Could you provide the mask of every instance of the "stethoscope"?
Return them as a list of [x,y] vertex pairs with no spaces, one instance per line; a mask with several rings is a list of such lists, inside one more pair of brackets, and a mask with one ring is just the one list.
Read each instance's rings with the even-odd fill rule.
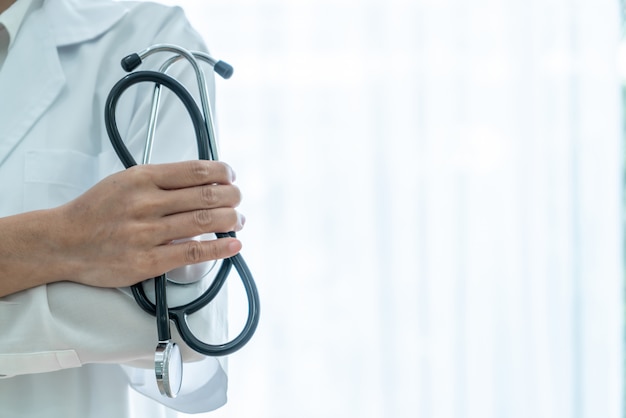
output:
[[[222,356],[230,354],[242,348],[254,334],[259,320],[259,297],[253,277],[242,256],[238,254],[223,260],[211,286],[196,299],[182,306],[168,307],[166,289],[167,273],[154,278],[155,294],[155,303],[151,302],[146,295],[142,282],[131,287],[132,293],[137,303],[143,310],[156,317],[158,338],[155,356],[155,372],[157,385],[162,395],[175,398],[181,388],[183,364],[180,348],[171,340],[170,319],[174,322],[183,341],[196,352],[209,356]],[[157,44],[149,47],[140,52],[129,55],[122,59],[121,66],[129,73],[114,85],[107,99],[105,109],[105,122],[108,135],[118,156],[127,169],[137,164],[118,132],[115,113],[118,100],[130,86],[143,82],[154,83],[154,88],[143,160],[144,165],[150,162],[160,102],[161,86],[167,87],[181,100],[191,118],[195,131],[199,159],[218,160],[212,112],[208,98],[205,76],[197,60],[205,61],[223,78],[228,79],[234,71],[230,65],[222,61],[217,61],[204,52],[191,52],[177,46],[166,44]],[[233,265],[241,278],[248,300],[248,317],[241,333],[229,342],[217,345],[206,344],[193,334],[187,322],[187,317],[204,307],[214,299],[226,281]],[[184,86],[166,73],[173,63],[185,58],[191,65],[195,73],[200,93],[201,110]],[[175,54],[162,64],[158,71],[132,71],[140,65],[143,59],[157,52],[169,52]],[[214,234],[219,238],[235,236],[234,232]]]

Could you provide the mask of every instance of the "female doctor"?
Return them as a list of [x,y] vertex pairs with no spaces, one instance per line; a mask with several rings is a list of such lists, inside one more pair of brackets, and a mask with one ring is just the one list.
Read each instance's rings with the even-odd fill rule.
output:
[[[172,416],[172,409],[192,413],[213,410],[226,402],[226,370],[221,360],[196,356],[183,346],[186,369],[182,392],[175,400],[159,396],[151,369],[156,338],[155,319],[139,309],[125,287],[184,265],[232,256],[242,248],[237,239],[170,243],[174,240],[217,231],[240,230],[244,219],[235,209],[241,198],[231,168],[220,162],[196,161],[195,140],[182,106],[163,103],[153,164],[123,170],[109,142],[103,122],[105,100],[112,85],[124,75],[118,63],[123,56],[159,42],[177,44],[193,50],[205,50],[203,43],[187,22],[180,9],[139,2],[116,2],[108,0],[0,0],[0,250],[0,417],[89,417]],[[129,90],[117,108],[119,129],[133,155],[140,155],[151,96],[147,85]],[[205,315],[210,321],[211,337],[224,338],[223,297]],[[143,394],[140,411],[134,410],[129,401],[129,386]],[[192,81],[192,73],[181,65],[176,78]]]

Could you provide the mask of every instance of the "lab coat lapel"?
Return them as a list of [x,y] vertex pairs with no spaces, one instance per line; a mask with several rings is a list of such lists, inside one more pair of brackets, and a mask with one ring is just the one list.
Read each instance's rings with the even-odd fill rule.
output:
[[80,43],[94,38],[105,32],[127,14],[131,6],[122,2],[117,2],[94,0],[87,1],[81,0],[45,0],[43,7],[44,12],[49,18],[57,46],[65,46]]
[[59,60],[55,39],[50,30],[51,26],[46,16],[41,10],[37,10],[24,22],[0,73],[0,165],[5,160],[34,124],[51,105],[60,93],[65,83],[65,78]]
[[[6,159],[14,148],[25,136],[29,130],[54,102],[63,89],[66,79],[59,58],[58,48],[83,42],[98,36],[107,30],[117,22],[128,12],[128,8],[112,2],[85,2],[74,0],[45,0],[42,7],[31,14],[24,22],[0,73],[0,165]],[[25,67],[24,62],[30,63]]]

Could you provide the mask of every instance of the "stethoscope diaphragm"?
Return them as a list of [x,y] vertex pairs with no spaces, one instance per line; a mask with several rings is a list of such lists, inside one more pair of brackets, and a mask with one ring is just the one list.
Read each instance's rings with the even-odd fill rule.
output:
[[155,372],[157,385],[161,394],[174,399],[178,394],[182,384],[183,368],[182,355],[178,345],[170,341],[162,341],[158,343],[155,353]]

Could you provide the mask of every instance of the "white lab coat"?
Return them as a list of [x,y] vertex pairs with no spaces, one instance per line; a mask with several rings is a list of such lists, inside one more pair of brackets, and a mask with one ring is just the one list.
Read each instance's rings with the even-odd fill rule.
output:
[[[121,57],[159,42],[174,43],[190,49],[204,49],[201,39],[190,27],[180,9],[146,3],[114,2],[103,0],[44,0],[43,6],[25,19],[0,74],[0,216],[60,205],[76,197],[108,174],[123,169],[111,147],[104,126],[103,107],[110,88],[124,73],[119,64]],[[137,416],[127,402],[129,385],[171,407],[186,412],[209,411],[226,402],[226,375],[223,360],[203,359],[185,349],[185,379],[182,395],[174,401],[157,394],[152,366],[156,337],[155,320],[139,308],[123,289],[100,289],[64,282],[31,289],[0,299],[0,400],[0,417],[116,417]],[[195,158],[196,150],[188,119],[181,105],[165,103],[160,118],[160,129],[152,162]],[[118,123],[121,133],[138,159],[141,154],[151,87],[142,85],[128,92],[118,105]],[[226,339],[225,301],[223,297],[202,313],[210,326],[196,327],[211,343]],[[142,402],[141,416],[168,416],[167,410],[153,401]],[[184,300],[188,291],[197,291],[192,285],[179,290],[174,299]],[[207,72],[212,95],[213,77]]]

